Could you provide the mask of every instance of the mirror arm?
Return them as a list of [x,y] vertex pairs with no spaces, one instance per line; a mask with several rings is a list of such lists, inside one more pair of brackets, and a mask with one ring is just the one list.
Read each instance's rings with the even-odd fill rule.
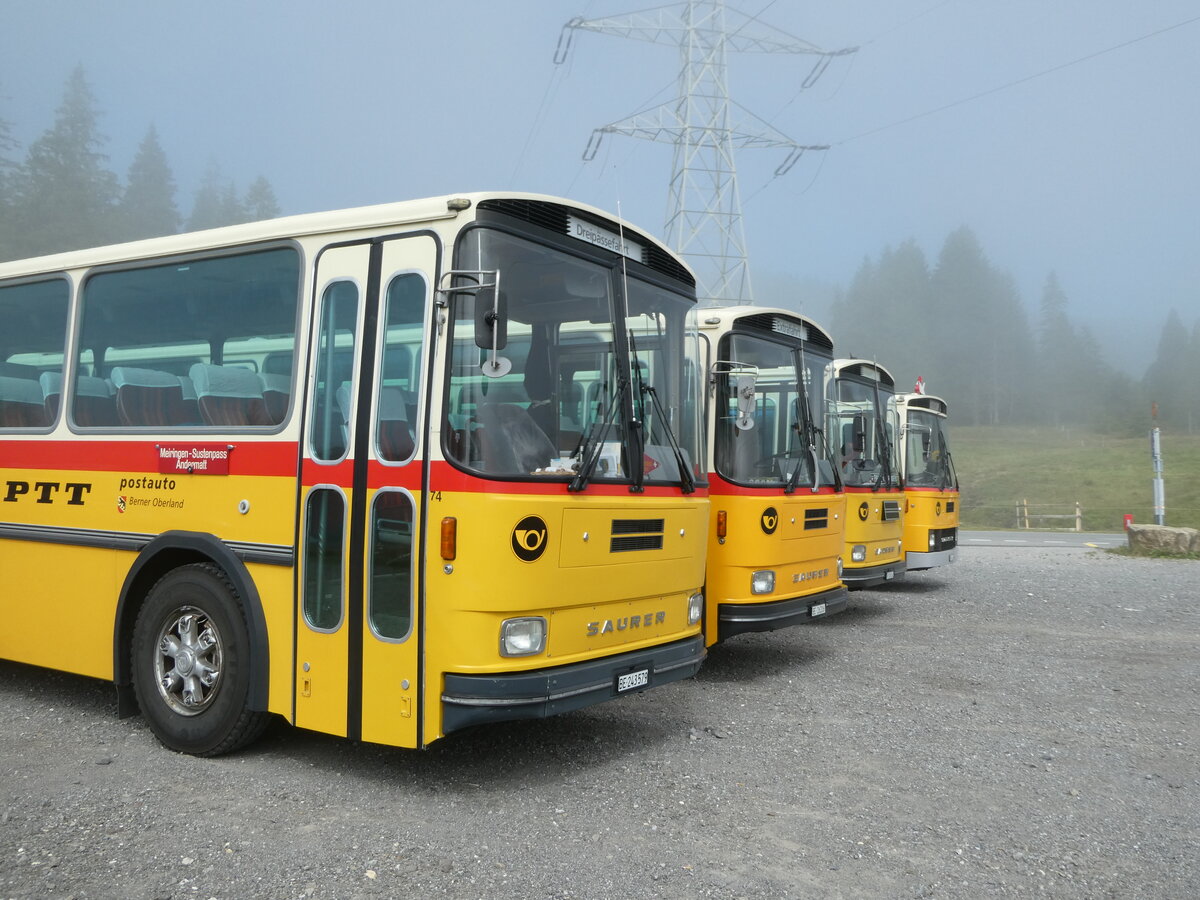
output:
[[499,355],[499,332],[498,321],[500,317],[499,307],[501,302],[500,285],[500,270],[496,269],[494,274],[493,297],[493,310],[484,317],[490,326],[492,334],[492,346],[489,351],[489,359],[481,366],[484,376],[491,378],[499,378],[509,373],[512,368],[512,361]]

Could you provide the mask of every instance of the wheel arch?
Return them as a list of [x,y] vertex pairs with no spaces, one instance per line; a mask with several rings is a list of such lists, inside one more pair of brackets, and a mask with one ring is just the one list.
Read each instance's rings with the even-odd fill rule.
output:
[[210,563],[220,568],[230,580],[238,592],[250,647],[250,683],[246,703],[249,710],[267,711],[269,698],[269,644],[265,616],[255,583],[244,563],[225,543],[212,534],[182,531],[167,531],[154,538],[138,555],[126,576],[118,599],[113,636],[113,663],[114,681],[118,694],[118,714],[123,717],[136,714],[137,706],[132,687],[131,645],[137,616],[151,588],[168,572],[180,567],[198,563]]

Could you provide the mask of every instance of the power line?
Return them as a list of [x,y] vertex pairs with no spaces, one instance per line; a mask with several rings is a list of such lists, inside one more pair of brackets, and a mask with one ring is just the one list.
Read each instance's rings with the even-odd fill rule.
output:
[[1096,58],[1194,23],[1200,21],[1200,15],[1069,61],[981,92],[870,130],[852,136],[833,143],[833,146],[838,146],[925,118],[936,114],[983,98]]

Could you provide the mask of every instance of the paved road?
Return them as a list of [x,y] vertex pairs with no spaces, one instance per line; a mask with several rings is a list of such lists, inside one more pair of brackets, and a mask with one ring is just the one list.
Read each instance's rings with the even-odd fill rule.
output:
[[1088,548],[1105,549],[1128,546],[1125,533],[1086,533],[1064,532],[1014,531],[960,531],[959,545],[969,547],[976,546],[1009,547]]

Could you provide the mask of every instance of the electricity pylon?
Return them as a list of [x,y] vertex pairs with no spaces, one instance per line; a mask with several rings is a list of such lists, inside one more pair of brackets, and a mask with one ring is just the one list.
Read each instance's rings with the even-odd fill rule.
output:
[[696,272],[701,302],[713,304],[748,304],[753,300],[733,151],[750,148],[784,148],[789,152],[774,174],[784,175],[807,150],[827,150],[829,145],[800,145],[730,99],[727,84],[726,51],[804,54],[819,57],[800,88],[811,87],[835,57],[857,51],[856,47],[829,52],[731,9],[728,17],[737,27],[728,28],[724,0],[688,0],[682,3],[611,17],[587,20],[577,17],[564,26],[555,55],[555,64],[565,62],[574,30],[589,31],[677,46],[681,55],[678,98],[594,130],[582,158],[593,159],[605,134],[621,134],[675,145],[664,237],[669,245],[686,258]]

